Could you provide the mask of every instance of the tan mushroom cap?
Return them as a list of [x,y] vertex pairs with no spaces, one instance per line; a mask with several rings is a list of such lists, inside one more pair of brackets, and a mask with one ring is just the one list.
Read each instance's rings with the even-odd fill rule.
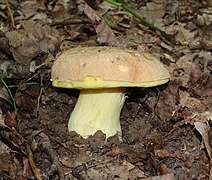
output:
[[79,47],[63,52],[57,59],[54,63],[52,68],[51,77],[53,82],[53,86],[66,88],[87,89],[109,88],[122,87],[147,87],[159,85],[165,83],[169,80],[170,75],[161,62],[149,53],[144,53],[133,50],[126,50],[114,47]]

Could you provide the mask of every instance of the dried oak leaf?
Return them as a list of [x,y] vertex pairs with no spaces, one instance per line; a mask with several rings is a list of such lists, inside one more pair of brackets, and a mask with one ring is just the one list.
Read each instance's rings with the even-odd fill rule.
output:
[[19,164],[17,159],[8,153],[5,152],[1,150],[2,151],[0,155],[0,161],[1,177],[3,179],[16,179],[17,171],[18,168],[16,167],[21,164]]
[[210,62],[211,64],[211,60],[210,58],[212,57],[211,53],[204,53],[201,58],[200,55],[195,58],[194,59],[191,65],[191,70],[189,83],[188,81],[187,86],[190,91],[191,91],[192,95],[196,95],[202,97],[208,97],[212,95],[212,88],[211,90],[212,84],[212,77],[210,69],[208,69]]
[[173,117],[174,112],[177,111],[178,107],[179,99],[179,88],[181,85],[180,81],[171,81],[169,85],[164,91],[160,93],[157,104],[155,109],[155,113],[163,120],[167,120]]
[[12,53],[15,60],[19,63],[25,64],[29,64],[33,58],[34,58],[41,53],[46,53],[56,51],[59,47],[62,38],[57,30],[47,25],[43,25],[34,21],[28,20],[30,21],[24,21],[23,20],[22,25],[24,29],[22,29],[11,31],[6,33],[6,38],[7,36],[10,45],[10,49]]
[[119,40],[117,39],[115,35],[111,29],[103,19],[100,24],[96,27],[97,39],[97,41],[101,44],[107,44],[111,46],[119,46],[120,44]]
[[194,39],[196,32],[197,31],[192,31],[185,29],[185,25],[187,25],[182,23],[177,23],[177,26],[176,24],[168,26],[165,31],[166,31],[167,34],[174,36],[175,40],[181,43],[182,44],[189,44],[193,39],[194,41]]
[[91,8],[91,7],[86,4],[84,4],[83,9],[83,11],[85,14],[93,24],[99,24],[101,22],[101,18],[97,13],[96,11]]
[[19,92],[17,93],[16,94],[16,101],[17,105],[19,108],[19,116],[26,119],[26,118],[30,118],[30,114],[32,114],[34,109],[35,109],[35,106],[30,96],[27,95],[20,92]]
[[201,45],[204,49],[209,51],[212,50],[212,42],[208,40],[204,39],[203,38],[200,42]]
[[147,1],[146,6],[144,6],[140,8],[139,7],[139,12],[141,12],[142,16],[143,16],[147,19],[153,22],[158,26],[158,25],[162,24],[163,19],[162,19],[164,16],[167,10],[166,8],[167,4],[164,0],[160,0],[162,1],[148,2]]
[[25,30],[21,29],[22,30],[17,30],[9,32],[6,33],[6,37],[8,38],[10,46],[10,51],[11,51],[14,58],[17,62],[26,64],[30,63],[31,59],[40,53],[42,53],[41,52],[38,45],[34,43],[32,39],[31,39],[27,36],[27,32]]
[[[138,172],[137,172],[133,170],[138,169],[134,165],[127,161],[123,161],[119,160],[119,162],[115,161],[111,162],[112,163],[107,163],[107,168],[105,168],[105,172],[104,173],[108,175],[110,177],[119,177],[116,179],[143,179],[141,178],[145,177],[144,172],[142,170],[138,170]],[[131,173],[134,172],[133,171],[137,173],[135,174]]]
[[112,30],[109,26],[105,21],[105,20],[98,15],[97,12],[90,7],[86,4],[84,6],[84,12],[86,16],[90,19],[92,23],[97,24],[99,24],[98,25],[94,27],[96,31],[97,35],[97,42],[99,42],[101,44],[106,44],[110,46],[119,46],[120,44],[119,40],[116,37]]
[[174,173],[166,173],[168,174],[154,176],[146,178],[143,178],[143,180],[175,180],[175,176]]

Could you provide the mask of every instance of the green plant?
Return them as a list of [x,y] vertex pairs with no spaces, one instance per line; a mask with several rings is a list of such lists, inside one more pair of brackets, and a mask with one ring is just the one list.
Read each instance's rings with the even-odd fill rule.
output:
[[9,86],[7,84],[4,79],[7,75],[3,73],[0,73],[0,80],[5,87],[12,101],[15,112],[16,114],[17,112],[16,99],[15,98],[10,90]]

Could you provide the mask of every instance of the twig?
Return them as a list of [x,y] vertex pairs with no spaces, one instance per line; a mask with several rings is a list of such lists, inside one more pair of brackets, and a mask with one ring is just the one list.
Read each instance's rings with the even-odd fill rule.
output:
[[151,28],[152,30],[159,31],[162,36],[168,40],[170,39],[169,35],[167,34],[162,30],[158,27],[154,25],[154,24],[150,22],[145,20],[145,18],[139,15],[136,11],[129,7],[124,4],[123,2],[121,3],[111,0],[103,0],[115,6],[123,8],[125,10],[131,14],[139,20],[143,25]]
[[9,14],[11,21],[12,27],[15,28],[15,24],[12,11],[9,4],[8,0],[4,0]]
[[30,144],[26,143],[26,147],[28,155],[28,159],[31,167],[34,174],[37,179],[38,180],[42,180],[42,178],[34,163],[33,159],[33,155],[29,145]]
[[66,25],[79,24],[91,24],[91,22],[89,20],[85,19],[71,19],[64,21],[60,22],[56,22],[50,23],[50,26],[57,26],[62,25],[62,26]]

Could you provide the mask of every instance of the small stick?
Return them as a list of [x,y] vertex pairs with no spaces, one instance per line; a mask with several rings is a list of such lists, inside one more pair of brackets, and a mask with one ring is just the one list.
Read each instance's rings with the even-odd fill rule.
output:
[[12,27],[15,28],[15,24],[12,11],[9,4],[8,0],[4,0],[9,14],[11,21]]
[[33,160],[33,155],[30,147],[28,143],[26,143],[26,147],[28,155],[28,159],[32,170],[37,180],[42,180],[42,178],[38,170],[37,169]]
[[66,25],[79,24],[91,24],[90,20],[84,19],[85,20],[81,19],[71,19],[64,21],[60,22],[56,22],[50,23],[50,26],[57,26],[62,25],[62,26]]

